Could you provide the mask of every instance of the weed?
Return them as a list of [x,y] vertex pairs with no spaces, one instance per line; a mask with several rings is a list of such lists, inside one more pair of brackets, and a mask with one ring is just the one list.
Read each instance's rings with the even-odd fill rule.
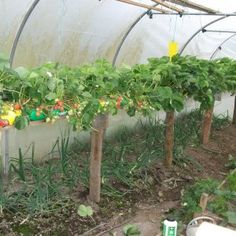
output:
[[137,225],[132,224],[127,224],[129,225],[125,225],[123,228],[123,232],[124,236],[137,236],[141,235],[141,233]]
[[228,175],[227,180],[227,189],[229,189],[229,191],[234,192],[236,192],[236,171],[233,171]]
[[231,124],[231,119],[228,113],[226,114],[228,115],[219,114],[221,115],[215,115],[213,116],[212,127],[215,129],[219,130],[228,126]]
[[[0,190],[0,211],[22,212],[22,214],[31,214],[55,211],[61,208],[68,197],[69,191],[79,184],[88,189],[89,181],[89,145],[78,143],[71,148],[69,146],[69,134],[63,134],[61,138],[57,140],[51,151],[45,159],[47,158],[47,164],[37,164],[34,160],[34,144],[29,148],[30,158],[26,158],[26,155],[19,149],[19,157],[12,160],[11,167],[11,171],[21,182],[19,189],[15,192],[8,193],[4,191],[3,186]],[[159,120],[150,118],[145,122],[139,121],[133,130],[129,129],[125,127],[120,129],[109,142],[105,140],[104,144],[102,166],[102,192],[103,196],[108,196],[117,201],[125,196],[128,197],[130,192],[145,191],[149,191],[150,187],[150,178],[148,168],[164,157],[164,151],[163,146],[165,139],[164,135],[165,125]],[[184,156],[184,149],[190,143],[195,145],[199,145],[199,133],[201,122],[201,113],[197,110],[190,113],[181,115],[176,121],[175,126],[175,131],[174,164],[179,165],[191,163],[201,170],[201,166],[193,158]],[[199,210],[198,204],[200,196],[202,192],[213,193],[217,182],[210,180],[205,180],[199,182],[194,186],[186,190],[183,201],[187,205],[182,211],[187,217],[194,212]],[[219,192],[218,197],[214,203],[210,206],[215,211],[225,211],[226,206]],[[228,181],[229,189],[223,189],[228,191],[226,195],[232,199],[235,195],[235,176],[231,176]],[[59,159],[52,159],[51,156],[57,151]],[[220,121],[215,119],[213,123],[215,122],[219,125]],[[231,209],[227,203],[227,210]]]
[[82,204],[79,206],[79,207],[77,212],[79,216],[84,217],[92,217],[93,213],[93,211],[91,207],[92,206],[86,206]]
[[218,182],[214,180],[210,179],[205,179],[197,182],[193,185],[187,188],[184,193],[182,200],[182,204],[183,208],[180,210],[179,215],[180,218],[187,220],[191,219],[193,213],[198,212],[201,210],[199,206],[199,202],[201,194],[204,193],[204,192],[209,194],[214,193],[215,190],[218,185]]
[[200,180],[191,186],[186,189],[182,199],[182,208],[176,212],[174,212],[175,216],[176,216],[182,219],[187,220],[191,219],[193,213],[199,212],[201,210],[199,206],[199,202],[201,194],[205,192],[211,195],[212,197],[211,201],[208,204],[208,210],[220,216],[225,217],[228,222],[233,222],[235,215],[229,214],[227,212],[236,211],[234,202],[236,195],[236,172],[232,172],[225,178],[225,183],[222,187],[222,189],[219,189],[219,183],[212,179]]
[[229,157],[228,162],[225,166],[230,169],[235,169],[236,167],[236,156],[232,156],[230,153],[229,155],[228,159]]
[[10,165],[10,173],[13,170],[17,175],[20,180],[25,182],[26,181],[26,177],[25,170],[26,170],[24,164],[24,159],[21,148],[19,148],[19,155],[18,159],[12,159],[12,161]]

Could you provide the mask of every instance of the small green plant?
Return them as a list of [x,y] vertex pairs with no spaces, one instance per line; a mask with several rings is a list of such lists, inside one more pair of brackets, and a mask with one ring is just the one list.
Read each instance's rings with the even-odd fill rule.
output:
[[231,120],[230,119],[229,114],[225,115],[222,114],[218,115],[217,116],[215,115],[213,116],[212,125],[213,128],[219,130],[228,126],[231,124]]
[[231,211],[229,211],[225,213],[225,215],[227,218],[229,223],[235,225],[236,225],[236,212],[234,211],[235,212]]
[[205,180],[200,180],[191,186],[186,189],[183,196],[182,200],[182,204],[183,206],[179,213],[181,218],[187,220],[191,219],[193,213],[199,212],[201,210],[199,206],[199,201],[202,193],[204,193],[204,192],[209,194],[214,193],[214,192],[218,185],[218,183],[216,180],[210,179],[203,179]]
[[236,156],[232,156],[230,153],[228,157],[228,162],[225,166],[230,169],[235,169],[236,167]]
[[12,160],[12,163],[10,165],[10,171],[13,170],[17,175],[20,180],[24,182],[26,181],[25,166],[24,159],[21,148],[19,148],[19,157]]
[[86,206],[82,204],[79,206],[79,207],[77,212],[79,216],[84,217],[92,217],[93,213],[93,208],[92,210],[91,206]]
[[137,236],[141,235],[141,233],[137,225],[133,224],[128,224],[123,227],[123,232],[124,236]]
[[217,214],[223,214],[227,211],[228,207],[227,200],[224,196],[216,196],[214,200],[215,201],[210,202],[209,205],[209,209],[213,212],[217,212]]
[[227,188],[232,192],[236,192],[236,169],[234,170],[228,175],[227,180]]

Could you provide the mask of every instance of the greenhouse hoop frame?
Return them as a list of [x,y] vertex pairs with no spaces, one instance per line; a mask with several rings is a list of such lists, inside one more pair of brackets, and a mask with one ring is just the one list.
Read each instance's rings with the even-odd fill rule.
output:
[[[209,22],[196,31],[186,42],[181,49],[179,53],[181,55],[190,42],[201,32],[204,33],[210,32],[208,33],[235,33],[229,37],[228,37],[215,49],[210,58],[211,59],[212,59],[223,44],[236,35],[235,31],[212,30],[206,30],[206,26],[207,27],[213,24],[226,18],[236,16],[235,12],[230,14],[222,13],[177,13],[173,12],[169,13],[163,13],[153,12],[150,10],[146,10],[146,11],[136,18],[134,22],[130,25],[126,32],[123,36],[115,52],[115,54],[112,61],[112,65],[115,66],[122,47],[129,35],[137,24],[141,21],[145,15],[148,15],[150,19],[154,15],[168,15],[179,15],[180,17],[185,16],[221,16],[221,17]],[[15,55],[19,40],[26,24],[32,13],[33,12],[40,1],[41,0],[35,0],[29,8],[26,13],[17,31],[10,53],[9,64],[10,62],[10,67],[12,67]],[[159,5],[158,3],[153,5],[153,7]]]

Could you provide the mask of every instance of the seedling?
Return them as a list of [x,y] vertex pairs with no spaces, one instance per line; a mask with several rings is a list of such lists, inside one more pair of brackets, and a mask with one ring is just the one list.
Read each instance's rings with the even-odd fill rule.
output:
[[133,224],[129,224],[125,226],[124,225],[123,232],[124,236],[137,236],[141,235],[141,233],[138,227],[136,227],[138,226]]
[[86,206],[82,204],[79,206],[79,207],[77,212],[79,216],[84,217],[92,217],[93,213],[93,211],[91,207],[92,206]]

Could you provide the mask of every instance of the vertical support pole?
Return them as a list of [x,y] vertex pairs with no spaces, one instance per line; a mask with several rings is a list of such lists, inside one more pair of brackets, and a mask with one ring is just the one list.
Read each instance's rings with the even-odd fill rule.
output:
[[8,129],[7,127],[2,129],[2,160],[3,174],[4,176],[8,176],[9,170],[9,127]]
[[93,123],[93,129],[91,132],[91,145],[90,166],[90,176],[89,183],[90,181],[89,198],[90,200],[96,202],[100,202],[101,186],[101,168],[102,154],[103,140],[106,128],[107,128],[108,124],[108,115],[100,114],[98,115],[97,115]]
[[175,113],[173,112],[166,112],[166,117],[165,121],[166,127],[165,134],[166,138],[165,143],[165,165],[168,169],[169,168],[172,166],[173,158],[174,139],[174,121]]
[[212,106],[212,107],[204,112],[203,122],[202,131],[202,144],[204,145],[208,144],[210,136],[211,131],[212,119],[214,106]]
[[233,116],[233,120],[232,122],[235,126],[236,124],[236,97],[235,95],[234,107]]

